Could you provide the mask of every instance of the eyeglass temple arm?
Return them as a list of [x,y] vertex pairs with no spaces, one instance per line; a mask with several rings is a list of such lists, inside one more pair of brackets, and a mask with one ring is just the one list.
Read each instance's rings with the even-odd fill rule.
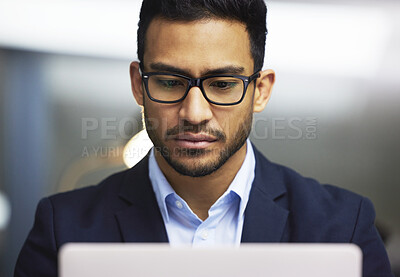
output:
[[252,81],[260,77],[261,75],[261,70],[257,70],[259,71],[256,71],[253,75],[249,77],[249,81]]

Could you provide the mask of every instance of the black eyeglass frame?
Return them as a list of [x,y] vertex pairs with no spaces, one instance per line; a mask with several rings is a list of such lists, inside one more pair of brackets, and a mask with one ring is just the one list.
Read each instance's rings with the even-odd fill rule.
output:
[[[210,103],[217,105],[225,106],[229,106],[236,105],[242,102],[245,96],[248,87],[250,83],[260,77],[260,70],[259,70],[249,76],[224,74],[210,75],[198,78],[191,78],[183,75],[165,72],[142,72],[142,80],[144,84],[146,92],[148,96],[152,101],[160,103],[171,104],[180,102],[184,100],[192,87],[199,87],[205,99]],[[231,103],[221,103],[210,100],[207,96],[204,90],[203,86],[203,82],[207,79],[216,77],[228,77],[237,78],[242,80],[244,86],[242,96],[238,101]],[[165,75],[179,77],[188,80],[188,86],[186,91],[180,99],[171,101],[159,100],[152,97],[149,90],[148,82],[149,78],[154,75]]]

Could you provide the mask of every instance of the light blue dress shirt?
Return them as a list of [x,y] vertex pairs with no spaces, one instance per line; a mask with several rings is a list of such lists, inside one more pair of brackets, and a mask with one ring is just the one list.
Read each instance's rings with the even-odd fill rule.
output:
[[164,176],[158,165],[154,155],[154,147],[151,151],[149,159],[149,175],[163,219],[166,229],[169,241],[171,246],[186,246],[190,245],[194,247],[221,246],[239,246],[240,244],[244,218],[244,213],[249,197],[250,190],[255,176],[255,158],[253,149],[249,140],[247,140],[247,150],[244,162],[230,185],[223,195],[213,204],[209,210],[209,215],[207,219],[203,221],[193,212],[185,201],[178,195],[177,195]]

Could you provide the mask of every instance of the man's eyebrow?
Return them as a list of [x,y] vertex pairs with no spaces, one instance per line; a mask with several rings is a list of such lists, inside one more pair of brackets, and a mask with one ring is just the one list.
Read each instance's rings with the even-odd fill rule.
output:
[[228,74],[242,74],[244,71],[244,67],[238,66],[227,66],[218,68],[214,69],[211,69],[204,72],[203,75],[209,75]]
[[[230,66],[226,66],[213,69],[208,69],[203,72],[202,71],[202,76],[212,75],[227,74],[241,74],[245,71],[244,67],[240,66],[228,65]],[[186,76],[190,76],[190,73],[186,70],[177,67],[162,63],[150,63],[150,68],[155,71],[167,72],[172,73],[184,75]]]
[[151,69],[155,71],[166,72],[178,74],[185,75],[189,74],[188,73],[188,72],[182,69],[178,68],[174,66],[169,65],[162,63],[151,63],[150,66]]

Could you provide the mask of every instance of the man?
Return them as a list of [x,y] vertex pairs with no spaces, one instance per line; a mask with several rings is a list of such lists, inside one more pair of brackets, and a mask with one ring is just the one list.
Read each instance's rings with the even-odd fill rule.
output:
[[268,102],[275,77],[273,70],[262,70],[266,33],[266,8],[263,1],[227,0],[166,1],[145,0],[142,5],[138,33],[138,56],[141,63],[133,62],[130,69],[133,95],[143,110],[146,129],[155,146],[146,157],[133,168],[110,177],[97,186],[82,189],[45,198],[39,203],[34,226],[20,254],[15,271],[15,276],[57,276],[57,253],[61,245],[68,242],[168,242],[173,245],[190,244],[194,246],[213,245],[238,245],[243,242],[337,242],[354,243],[360,246],[364,255],[364,276],[391,276],[389,263],[382,241],[374,226],[374,210],[370,201],[360,196],[332,186],[322,186],[313,180],[302,177],[291,170],[268,161],[248,141],[253,113],[262,111]]

